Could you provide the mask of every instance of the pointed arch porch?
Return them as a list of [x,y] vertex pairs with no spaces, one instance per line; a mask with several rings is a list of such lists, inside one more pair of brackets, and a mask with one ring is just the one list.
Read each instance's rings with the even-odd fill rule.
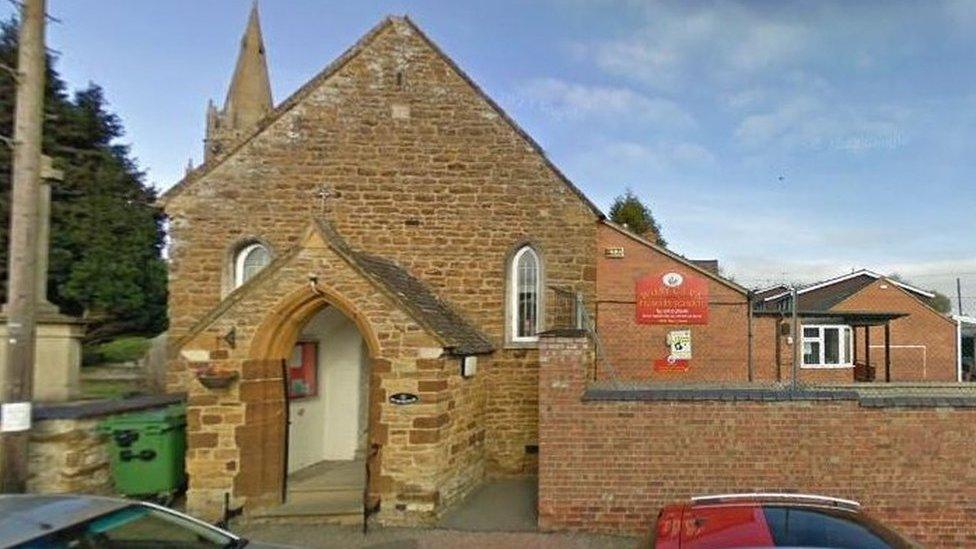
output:
[[368,481],[363,496],[364,514],[375,508],[379,497],[377,488],[380,469],[380,450],[385,440],[385,432],[379,424],[382,395],[379,376],[389,362],[380,358],[381,350],[376,331],[367,318],[352,301],[330,288],[309,284],[288,294],[267,314],[254,333],[247,351],[247,359],[243,361],[241,399],[247,407],[244,423],[237,428],[236,439],[241,452],[239,469],[234,485],[235,495],[247,497],[249,511],[281,503],[285,500],[288,456],[288,411],[286,363],[308,320],[327,307],[334,307],[356,325],[365,345],[368,363],[368,395],[366,477]]

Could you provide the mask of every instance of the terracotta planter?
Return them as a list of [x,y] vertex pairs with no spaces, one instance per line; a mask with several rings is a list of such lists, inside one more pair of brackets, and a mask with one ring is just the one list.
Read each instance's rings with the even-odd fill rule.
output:
[[203,386],[212,390],[225,389],[229,387],[239,378],[239,372],[223,371],[214,372],[202,371],[197,373],[196,377]]

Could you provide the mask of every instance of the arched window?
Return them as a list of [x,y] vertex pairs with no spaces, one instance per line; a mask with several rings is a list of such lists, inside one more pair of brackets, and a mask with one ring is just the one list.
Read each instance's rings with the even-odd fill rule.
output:
[[234,272],[235,288],[240,286],[249,280],[271,262],[271,255],[268,249],[263,245],[258,243],[254,243],[243,247],[236,255],[234,267]]
[[528,342],[537,340],[537,336],[540,327],[542,284],[541,266],[539,257],[535,250],[528,246],[524,246],[514,254],[510,268],[510,294],[511,341],[516,342]]

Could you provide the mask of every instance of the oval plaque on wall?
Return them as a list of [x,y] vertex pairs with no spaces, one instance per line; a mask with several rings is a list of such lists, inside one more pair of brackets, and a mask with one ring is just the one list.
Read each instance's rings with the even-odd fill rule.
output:
[[419,396],[415,394],[409,393],[395,393],[389,397],[389,402],[396,405],[405,405],[414,403],[419,402]]

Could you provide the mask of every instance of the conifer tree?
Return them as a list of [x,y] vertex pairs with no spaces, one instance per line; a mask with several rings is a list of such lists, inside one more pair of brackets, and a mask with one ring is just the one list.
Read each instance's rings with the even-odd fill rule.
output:
[[[123,333],[154,334],[166,328],[166,268],[161,256],[164,239],[162,214],[154,205],[156,195],[136,165],[127,146],[118,141],[125,135],[121,121],[109,111],[101,88],[93,84],[69,96],[49,57],[45,106],[44,151],[64,173],[64,181],[52,183],[51,239],[48,298],[65,313],[82,316],[89,321],[88,339],[99,340]],[[5,301],[6,288],[11,179],[11,151],[0,145],[0,297]],[[15,89],[15,83],[11,75],[3,71],[0,75],[0,135],[12,135]],[[9,66],[17,66],[17,21],[0,22],[0,61]]]
[[654,218],[650,209],[635,195],[631,189],[626,189],[625,194],[617,197],[610,209],[610,219],[617,224],[625,226],[631,231],[661,246],[667,247],[667,243],[661,233],[661,227]]

